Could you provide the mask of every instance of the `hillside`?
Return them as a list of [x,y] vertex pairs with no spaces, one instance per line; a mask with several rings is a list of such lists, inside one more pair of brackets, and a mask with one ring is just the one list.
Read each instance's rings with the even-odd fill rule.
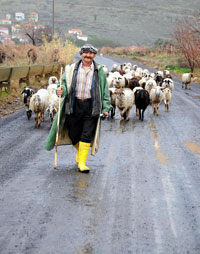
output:
[[[199,0],[194,0],[190,1],[186,0],[160,0],[144,1],[136,0],[117,0],[113,2],[102,0],[83,0],[85,1],[77,0],[72,1],[66,0],[55,0],[55,11],[56,31],[66,32],[72,28],[80,28],[86,34],[90,36],[111,40],[126,46],[131,45],[152,45],[157,38],[170,39],[175,22],[184,15],[193,15],[199,13],[200,5]],[[0,0],[1,6],[0,12],[1,18],[5,18],[5,14],[8,13],[14,14],[15,11],[23,11],[27,16],[30,12],[35,11],[39,13],[40,22],[51,25],[52,21],[52,0],[37,0],[33,1],[23,0],[19,1],[7,0]]]

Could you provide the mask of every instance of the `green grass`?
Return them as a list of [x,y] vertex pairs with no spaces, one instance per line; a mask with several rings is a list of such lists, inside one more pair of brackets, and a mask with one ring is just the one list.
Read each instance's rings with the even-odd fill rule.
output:
[[174,71],[178,73],[184,73],[191,72],[190,68],[184,67],[175,66],[171,65],[169,65],[165,67],[167,68],[165,69],[171,70],[169,71]]

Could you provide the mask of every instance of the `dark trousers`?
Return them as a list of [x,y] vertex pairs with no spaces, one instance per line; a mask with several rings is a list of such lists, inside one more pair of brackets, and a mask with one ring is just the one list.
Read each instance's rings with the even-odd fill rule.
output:
[[68,133],[73,145],[77,144],[80,141],[88,143],[92,143],[91,142],[94,136],[97,123],[98,117],[94,117],[92,116],[92,112],[91,99],[87,100],[88,101],[83,101],[76,99],[75,102],[74,109],[74,113],[69,116],[68,121],[68,128],[69,132]]

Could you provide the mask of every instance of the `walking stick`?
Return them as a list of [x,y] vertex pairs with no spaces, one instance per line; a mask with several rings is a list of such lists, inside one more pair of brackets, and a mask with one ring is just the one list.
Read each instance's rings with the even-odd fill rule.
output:
[[[55,146],[55,150],[54,165],[54,169],[58,168],[57,167],[57,159],[58,155],[57,151],[58,141],[59,132],[60,116],[60,109],[61,99],[61,95],[59,95],[59,103],[58,112],[57,125],[56,140]],[[60,89],[63,87],[61,86],[62,80],[62,76],[63,68],[61,67],[60,82],[59,90]]]

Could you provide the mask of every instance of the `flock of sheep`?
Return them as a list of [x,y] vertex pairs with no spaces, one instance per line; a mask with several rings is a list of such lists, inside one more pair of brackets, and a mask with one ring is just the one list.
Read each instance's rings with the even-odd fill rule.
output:
[[51,76],[49,79],[47,89],[39,89],[36,93],[36,89],[33,87],[25,87],[23,91],[22,90],[22,95],[26,110],[27,117],[29,120],[33,112],[34,112],[35,118],[35,128],[41,127],[40,126],[41,121],[44,121],[44,113],[47,111],[49,114],[50,119],[52,124],[53,121],[58,110],[59,104],[59,99],[56,93],[57,88],[58,84],[58,80],[56,76]]
[[[174,89],[174,82],[170,73],[168,70],[160,71],[156,71],[154,74],[147,69],[143,69],[137,66],[130,63],[124,63],[119,65],[114,64],[110,73],[105,65],[103,67],[107,77],[108,86],[110,91],[111,101],[113,108],[111,115],[111,119],[115,115],[115,111],[116,107],[119,109],[121,118],[120,120],[129,120],[130,111],[135,103],[136,109],[136,115],[139,115],[139,119],[143,121],[144,117],[144,111],[150,103],[152,105],[153,113],[157,115],[159,114],[159,106],[162,101],[164,101],[165,107],[165,111],[169,111],[169,104],[171,100]],[[186,90],[188,83],[191,90],[191,82],[192,74],[188,73],[184,73],[182,77],[182,85]]]
[[[170,73],[168,70],[151,72],[147,69],[143,69],[130,63],[124,63],[120,65],[113,64],[111,72],[109,72],[107,67],[103,64],[103,68],[106,75],[111,99],[111,104],[113,108],[111,112],[111,118],[114,117],[116,108],[118,108],[120,112],[120,120],[129,120],[130,111],[135,104],[136,108],[136,114],[142,122],[144,118],[144,112],[148,105],[152,105],[153,113],[157,115],[159,114],[159,106],[162,101],[164,101],[165,107],[165,111],[169,111],[169,104],[171,100],[174,89],[174,82]],[[47,110],[52,124],[53,121],[58,110],[59,103],[59,99],[56,93],[58,84],[58,80],[55,76],[51,76],[48,81],[48,87],[45,89],[39,89],[38,91],[33,87],[26,87],[22,92],[23,100],[25,105],[27,117],[29,120],[33,112],[35,116],[35,128],[40,127],[40,123],[44,120],[44,114]],[[182,85],[186,90],[189,83],[189,89],[191,89],[191,82],[192,74],[186,72],[182,77]]]

